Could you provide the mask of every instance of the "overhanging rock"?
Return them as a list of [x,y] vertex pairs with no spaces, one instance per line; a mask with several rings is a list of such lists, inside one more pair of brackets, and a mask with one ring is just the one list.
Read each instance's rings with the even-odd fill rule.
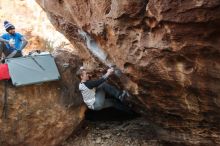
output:
[[[219,72],[220,66],[220,28],[220,4],[219,0],[183,0],[170,1],[162,0],[105,0],[93,1],[71,0],[53,1],[48,1],[36,0],[47,13],[54,26],[66,36],[78,51],[80,56],[85,60],[85,64],[90,64],[94,69],[104,59],[100,58],[93,66],[94,58],[89,47],[93,47],[97,45],[120,69],[125,71],[132,82],[120,82],[122,86],[125,86],[130,93],[135,93],[137,98],[131,99],[131,102],[141,101],[137,106],[143,109],[137,111],[146,114],[148,118],[158,125],[168,130],[167,137],[159,137],[161,141],[165,141],[169,143],[177,142],[184,145],[220,145],[220,135],[219,130],[220,116],[220,76]],[[77,30],[82,28],[90,36],[94,39],[89,46],[87,42],[83,41],[81,36]],[[97,49],[96,46],[93,50]]]

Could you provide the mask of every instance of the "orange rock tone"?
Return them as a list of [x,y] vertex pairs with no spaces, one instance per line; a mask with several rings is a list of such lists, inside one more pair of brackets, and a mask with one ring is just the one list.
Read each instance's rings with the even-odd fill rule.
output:
[[[59,144],[69,137],[73,131],[77,128],[84,118],[84,113],[86,109],[81,99],[80,93],[76,89],[78,82],[75,76],[71,74],[76,71],[80,62],[79,58],[75,56],[68,52],[62,51],[58,51],[55,55],[57,64],[62,77],[61,81],[56,81],[37,85],[33,85],[20,87],[15,87],[9,84],[7,88],[8,97],[7,110],[7,117],[2,116],[3,102],[0,102],[1,115],[0,122],[0,146],[54,146]],[[2,81],[0,87],[0,97],[2,97],[4,88]],[[69,66],[65,66],[62,64],[68,64]]]
[[120,84],[131,92],[136,97],[128,101],[138,106],[138,111],[148,116],[150,120],[163,129],[161,139],[170,142],[182,143],[190,145],[220,145],[220,72],[220,0],[125,0],[40,0],[36,0],[47,13],[54,26],[67,37],[79,52],[79,56],[84,60],[84,64],[95,67],[99,66],[100,60],[87,48],[88,44],[83,37],[79,34],[79,30],[82,30],[93,39],[94,43],[106,53],[108,62],[114,63],[127,74],[126,80],[120,78]]

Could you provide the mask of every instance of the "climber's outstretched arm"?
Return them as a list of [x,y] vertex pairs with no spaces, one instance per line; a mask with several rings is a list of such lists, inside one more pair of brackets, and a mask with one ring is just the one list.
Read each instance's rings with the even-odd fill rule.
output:
[[83,83],[90,89],[97,87],[106,81],[109,76],[113,73],[114,69],[112,68],[110,69],[108,69],[107,73],[99,79],[97,80],[89,80]]

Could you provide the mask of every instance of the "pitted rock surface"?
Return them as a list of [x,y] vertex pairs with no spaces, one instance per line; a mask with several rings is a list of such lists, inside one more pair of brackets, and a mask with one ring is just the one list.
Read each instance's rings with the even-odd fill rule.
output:
[[219,145],[220,134],[219,130],[220,114],[220,54],[219,50],[220,44],[220,0],[165,0],[91,0],[87,1],[77,0],[36,0],[47,13],[54,26],[67,37],[79,52],[79,56],[84,60],[84,64],[92,68],[100,67],[101,61],[88,48],[85,39],[79,34],[79,30],[86,32],[93,40],[108,56],[107,60],[116,65],[126,73],[126,79],[120,78],[119,84],[131,92],[135,97],[128,101],[135,104],[134,108],[138,107],[137,111],[146,115],[153,122],[166,130],[172,132],[170,136],[160,138],[169,141],[179,141],[191,145],[197,145],[201,144],[208,145]]

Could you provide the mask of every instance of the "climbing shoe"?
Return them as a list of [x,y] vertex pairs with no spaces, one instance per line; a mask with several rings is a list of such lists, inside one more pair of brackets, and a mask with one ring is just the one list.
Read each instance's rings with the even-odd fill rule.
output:
[[130,94],[125,90],[124,89],[122,93],[119,97],[119,100],[122,101],[124,101],[125,98],[130,96]]

